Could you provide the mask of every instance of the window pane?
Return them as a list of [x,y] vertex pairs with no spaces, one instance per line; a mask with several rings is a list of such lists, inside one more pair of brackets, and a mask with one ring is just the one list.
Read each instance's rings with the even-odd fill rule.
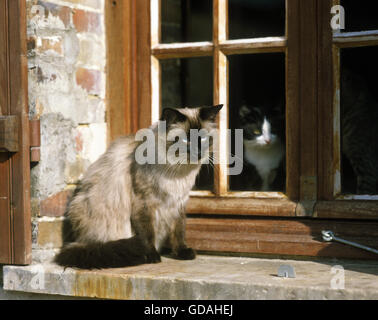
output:
[[[211,57],[203,57],[201,58],[169,59],[161,61],[162,87],[162,104],[163,108],[168,107],[193,107],[207,105],[212,105],[213,99],[213,61]],[[196,183],[195,190],[213,190],[214,178],[213,168],[209,165],[203,165]]]
[[285,33],[285,0],[229,0],[229,39],[253,38],[275,36],[283,36]]
[[341,179],[342,193],[347,194],[378,194],[377,186],[378,172],[378,145],[377,141],[378,133],[378,98],[377,83],[378,63],[376,58],[378,54],[378,47],[366,47],[362,48],[356,48],[342,49],[341,54],[341,104],[340,108],[341,138]]
[[161,27],[162,43],[183,42],[210,41],[212,40],[212,0],[161,0]]
[[378,23],[376,7],[376,1],[366,0],[342,0],[341,3],[345,10],[345,28],[343,31],[349,32],[358,31],[374,30],[378,30]]
[[[229,57],[230,83],[230,102],[229,125],[231,129],[243,129],[243,141],[237,140],[233,136],[231,140],[231,152],[244,160],[243,170],[240,175],[230,176],[230,191],[284,191],[286,178],[285,169],[285,57],[283,53],[267,53],[269,54],[237,55]],[[243,143],[244,148],[243,155],[237,155],[235,143]]]

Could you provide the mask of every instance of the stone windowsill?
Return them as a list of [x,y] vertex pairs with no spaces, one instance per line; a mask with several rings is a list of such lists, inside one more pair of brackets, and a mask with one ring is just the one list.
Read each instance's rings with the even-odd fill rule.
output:
[[[222,257],[199,255],[195,261],[180,261],[164,258],[162,263],[125,268],[91,271],[67,268],[66,270],[52,263],[38,264],[27,266],[4,266],[3,272],[4,280],[4,289],[13,291],[44,294],[84,297],[119,299],[197,299],[201,300],[214,299],[230,300],[237,299],[378,299],[378,261],[306,261],[248,258]],[[279,265],[290,264],[295,268],[296,278],[282,278],[277,276]],[[332,284],[336,285],[343,285],[340,281],[344,269],[345,289],[332,288]],[[343,266],[343,270],[335,268],[335,264]]]

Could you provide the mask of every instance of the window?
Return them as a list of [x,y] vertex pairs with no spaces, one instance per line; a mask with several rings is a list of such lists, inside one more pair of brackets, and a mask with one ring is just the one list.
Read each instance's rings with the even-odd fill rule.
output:
[[[151,50],[151,102],[150,106],[151,122],[157,121],[162,107],[210,105],[224,104],[219,117],[220,144],[219,149],[220,164],[215,165],[215,169],[204,167],[197,182],[188,211],[193,212],[199,211],[196,204],[205,197],[208,204],[207,212],[218,210],[215,204],[220,198],[227,202],[242,203],[246,200],[257,199],[254,206],[246,205],[244,210],[252,214],[259,214],[261,206],[279,205],[285,210],[293,214],[295,207],[284,191],[287,187],[289,194],[292,187],[290,173],[286,182],[284,168],[281,178],[281,186],[266,192],[259,192],[260,187],[250,186],[245,182],[247,173],[242,171],[243,179],[228,175],[227,154],[232,145],[227,145],[227,129],[238,129],[238,111],[243,103],[250,105],[257,104],[281,105],[282,118],[283,144],[285,144],[285,99],[289,97],[285,94],[286,68],[286,56],[290,54],[285,33],[285,0],[280,0],[265,4],[260,2],[236,1],[188,1],[163,0],[151,2],[150,14],[151,28],[150,38]],[[249,19],[251,14],[255,14],[256,18],[252,24]],[[235,214],[234,209],[226,213]]]
[[[378,102],[376,93],[372,87],[375,82],[373,75],[378,66],[373,58],[377,52],[378,46],[378,28],[371,16],[372,12],[369,8],[369,2],[360,2],[357,7],[354,1],[334,1],[331,5],[343,5],[345,12],[345,29],[335,30],[322,38],[322,54],[320,59],[321,76],[333,80],[332,85],[329,80],[319,79],[319,95],[324,105],[320,105],[322,118],[327,124],[323,127],[324,133],[321,153],[328,151],[321,159],[325,174],[322,179],[324,187],[320,200],[330,200],[319,204],[319,216],[324,217],[357,218],[376,218],[378,214],[378,189],[376,165],[377,161],[376,138],[366,138],[376,130],[369,123],[377,119]],[[332,112],[327,112],[330,102],[332,98]],[[365,144],[370,139],[375,142]],[[325,20],[322,25],[327,25]]]
[[[158,119],[162,107],[214,104],[225,104],[219,115],[220,149],[221,162],[213,168],[204,167],[188,203],[187,237],[190,244],[200,250],[211,251],[352,257],[372,257],[367,253],[336,244],[320,242],[320,230],[336,230],[339,234],[378,247],[376,237],[378,210],[378,197],[374,194],[363,196],[356,191],[356,180],[347,161],[342,159],[344,136],[340,135],[345,101],[342,97],[343,87],[339,77],[344,65],[351,64],[354,69],[365,69],[365,90],[372,86],[372,75],[375,69],[369,68],[362,57],[369,56],[373,64],[374,46],[378,44],[374,21],[355,16],[344,32],[333,34],[330,26],[332,5],[339,3],[329,0],[275,0],[263,1],[227,0],[145,0],[130,2],[122,13],[131,20],[124,29],[129,40],[122,50],[126,53],[126,92],[131,92],[125,107],[133,125],[126,125],[128,132],[146,127]],[[227,146],[227,129],[241,128],[238,119],[242,105],[266,105],[281,110],[282,115],[275,126],[281,130],[284,148],[281,165],[275,176],[275,182],[262,189],[262,181],[250,184],[251,173],[245,170],[239,177],[228,175],[228,148],[233,149],[233,140]],[[348,9],[354,1],[344,1],[347,15],[367,14],[360,10]],[[367,20],[366,31],[356,31]]]

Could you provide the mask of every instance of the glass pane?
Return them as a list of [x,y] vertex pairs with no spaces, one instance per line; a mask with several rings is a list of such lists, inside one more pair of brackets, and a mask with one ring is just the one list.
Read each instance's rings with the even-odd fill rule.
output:
[[349,32],[358,31],[374,30],[378,30],[378,23],[376,7],[376,1],[366,0],[342,0],[340,4],[344,7],[345,13],[345,28],[343,31]]
[[242,142],[233,136],[231,140],[231,152],[235,154],[235,143],[243,143],[243,155],[236,154],[235,156],[244,160],[242,174],[230,176],[230,191],[284,191],[286,178],[285,169],[285,55],[281,53],[267,53],[269,54],[237,55],[229,57],[230,89],[230,102],[229,125],[231,129],[243,129],[243,137]]
[[212,0],[161,0],[161,29],[162,43],[183,42],[210,41],[212,40]]
[[229,0],[229,39],[253,38],[275,36],[281,36],[285,35],[285,0]]
[[[162,90],[162,104],[163,108],[168,107],[193,107],[207,105],[212,105],[213,99],[213,61],[211,57],[204,57],[200,58],[193,58],[177,59],[161,60]],[[209,165],[203,165],[196,183],[195,190],[213,190],[214,178],[213,168]]]
[[377,184],[378,178],[378,145],[377,141],[378,133],[378,96],[377,85],[378,63],[376,58],[378,54],[378,47],[365,47],[363,48],[350,48],[341,50],[341,104],[340,108],[341,138],[341,181],[342,193],[347,194],[378,194]]

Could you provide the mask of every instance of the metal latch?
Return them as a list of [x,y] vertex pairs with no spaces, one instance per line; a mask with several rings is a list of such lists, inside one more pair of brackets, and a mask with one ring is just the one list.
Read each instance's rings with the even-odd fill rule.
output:
[[376,254],[378,254],[378,250],[364,245],[359,244],[355,242],[349,241],[338,237],[334,235],[335,234],[331,231],[327,231],[323,230],[322,233],[323,240],[328,242],[333,241],[335,241],[348,245],[372,252]]

